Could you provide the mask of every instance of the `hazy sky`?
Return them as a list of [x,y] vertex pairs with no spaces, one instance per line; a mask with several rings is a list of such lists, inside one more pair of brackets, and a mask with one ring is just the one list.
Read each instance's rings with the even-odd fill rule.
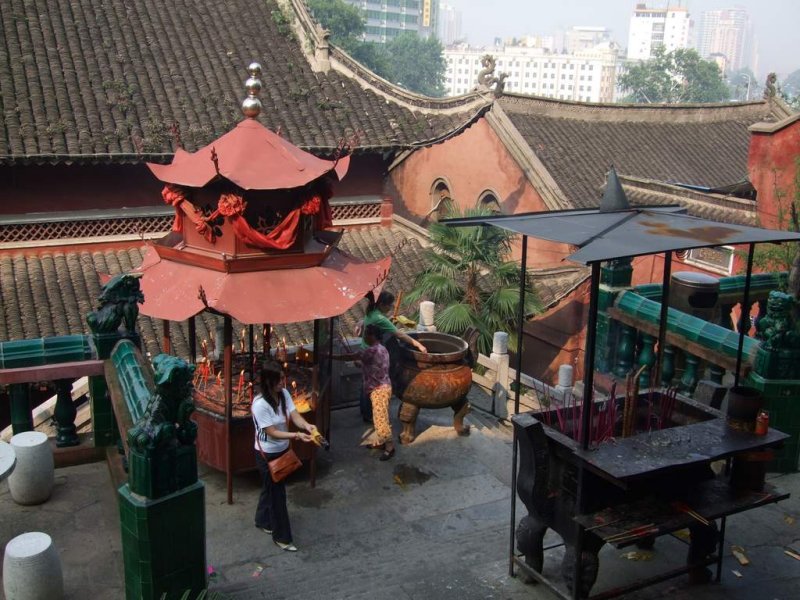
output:
[[[623,47],[627,46],[628,22],[637,0],[445,0],[450,4],[461,10],[463,15],[463,33],[472,45],[490,44],[495,36],[503,38],[531,34],[548,34],[574,25],[603,26],[611,28],[614,37]],[[682,4],[688,7],[696,24],[703,10],[740,6],[747,9],[754,24],[759,50],[759,75],[774,71],[783,76],[800,67],[800,0],[681,0],[673,0],[670,5]],[[647,6],[663,6],[668,3],[663,0],[646,0]]]

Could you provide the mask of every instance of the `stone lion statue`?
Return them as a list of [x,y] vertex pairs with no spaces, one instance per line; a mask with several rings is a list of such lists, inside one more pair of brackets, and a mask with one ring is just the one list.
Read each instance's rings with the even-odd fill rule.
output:
[[102,288],[102,292],[98,299],[99,303],[98,309],[87,314],[87,323],[93,333],[115,333],[123,323],[126,330],[131,334],[135,333],[138,313],[138,303],[143,302],[144,298],[139,285],[140,274],[118,274],[110,279]]
[[765,349],[772,350],[800,348],[800,334],[793,325],[791,316],[795,305],[795,300],[791,295],[777,291],[771,291],[767,303],[766,315],[758,321],[757,330],[757,337],[763,340]]
[[161,353],[153,359],[155,390],[148,403],[143,416],[127,433],[129,446],[137,450],[146,451],[169,445],[173,440],[182,445],[189,445],[194,443],[197,433],[197,425],[188,418],[194,409],[192,397],[194,366],[177,357]]

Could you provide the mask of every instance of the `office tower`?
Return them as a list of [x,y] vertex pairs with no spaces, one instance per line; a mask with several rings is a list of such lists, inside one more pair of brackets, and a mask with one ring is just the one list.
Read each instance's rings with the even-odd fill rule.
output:
[[637,3],[630,20],[627,55],[627,59],[640,60],[646,60],[652,57],[654,49],[662,45],[667,52],[680,48],[690,47],[691,23],[690,16],[687,8],[680,6],[672,6],[665,8],[652,8],[643,3]]

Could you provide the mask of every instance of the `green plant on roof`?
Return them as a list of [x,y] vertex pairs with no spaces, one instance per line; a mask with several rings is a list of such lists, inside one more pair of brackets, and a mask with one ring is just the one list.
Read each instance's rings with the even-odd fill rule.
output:
[[[413,304],[426,299],[437,303],[435,323],[439,331],[461,336],[470,327],[476,327],[480,332],[478,343],[479,351],[486,354],[490,352],[494,331],[504,331],[510,334],[511,348],[516,347],[516,332],[518,324],[520,263],[511,259],[512,234],[497,227],[452,227],[435,221],[428,228],[432,247],[425,249],[426,266],[416,279],[414,288],[406,297],[406,301]],[[480,216],[491,214],[491,210],[483,207],[461,211],[450,202],[443,217]],[[534,313],[540,308],[529,277],[527,277],[524,310],[526,316]]]

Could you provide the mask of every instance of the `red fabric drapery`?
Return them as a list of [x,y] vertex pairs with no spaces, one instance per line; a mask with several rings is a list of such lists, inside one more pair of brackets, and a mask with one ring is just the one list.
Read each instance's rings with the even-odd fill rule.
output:
[[166,184],[162,190],[162,197],[165,203],[172,205],[175,210],[175,217],[173,222],[172,231],[179,232],[183,231],[183,210],[181,206],[183,202],[187,200],[186,194],[179,188],[171,184]]
[[[204,218],[198,215],[197,219],[192,218],[198,232],[210,243],[215,243],[213,228],[208,224],[219,216],[227,218],[231,224],[236,237],[250,246],[264,250],[269,249],[286,250],[294,244],[301,215],[316,215],[315,223],[317,229],[326,229],[332,225],[332,213],[328,200],[331,196],[330,185],[325,185],[317,194],[310,197],[298,208],[293,210],[273,229],[266,235],[252,228],[243,216],[247,204],[241,195],[232,193],[221,194],[217,209],[210,215]],[[165,202],[175,207],[175,218],[172,230],[178,232],[183,231],[183,218],[186,213],[182,203],[188,199],[183,190],[169,183],[162,189],[162,196]]]

